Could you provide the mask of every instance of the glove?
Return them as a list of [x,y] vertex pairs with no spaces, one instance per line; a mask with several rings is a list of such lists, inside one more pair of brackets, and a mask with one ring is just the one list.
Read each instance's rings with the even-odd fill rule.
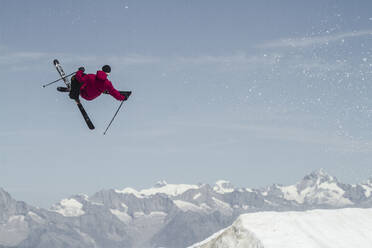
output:
[[125,97],[125,99],[123,101],[129,100],[128,99],[132,92],[130,91],[123,91],[119,93]]
[[80,66],[78,70],[84,72],[85,72],[85,68],[81,66],[81,68]]

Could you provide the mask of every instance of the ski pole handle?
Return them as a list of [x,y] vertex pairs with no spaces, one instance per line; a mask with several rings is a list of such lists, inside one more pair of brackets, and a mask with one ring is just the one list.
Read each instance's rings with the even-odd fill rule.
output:
[[42,87],[44,88],[59,81],[64,79],[77,73],[78,72],[74,72],[70,74],[65,76],[66,77],[63,77],[52,82],[44,85]]

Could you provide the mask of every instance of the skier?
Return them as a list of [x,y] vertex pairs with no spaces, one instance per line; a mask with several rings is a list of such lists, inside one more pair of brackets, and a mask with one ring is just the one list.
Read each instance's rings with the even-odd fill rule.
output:
[[79,101],[79,95],[85,99],[90,101],[101,95],[102,93],[106,92],[111,95],[116,99],[120,101],[124,101],[128,99],[130,95],[130,92],[125,92],[122,94],[114,88],[111,82],[107,78],[111,71],[111,67],[108,65],[103,65],[102,70],[98,70],[96,74],[85,74],[85,67],[80,67],[77,72],[76,75],[71,78],[71,90],[69,94],[69,98]]

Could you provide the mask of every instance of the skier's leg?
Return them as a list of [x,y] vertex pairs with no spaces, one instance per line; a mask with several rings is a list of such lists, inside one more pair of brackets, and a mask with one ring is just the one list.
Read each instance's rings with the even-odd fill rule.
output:
[[79,100],[80,90],[81,85],[76,79],[74,75],[71,79],[71,90],[69,94],[69,96],[70,98],[75,100]]

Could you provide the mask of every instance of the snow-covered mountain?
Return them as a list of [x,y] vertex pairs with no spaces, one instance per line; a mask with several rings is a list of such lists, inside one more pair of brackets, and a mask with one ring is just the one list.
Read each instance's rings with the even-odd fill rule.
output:
[[294,185],[284,186],[275,184],[262,189],[237,188],[227,181],[218,181],[215,185],[201,184],[194,185],[180,184],[169,184],[164,181],[160,181],[153,187],[149,189],[138,190],[131,188],[102,190],[90,196],[84,195],[74,195],[55,204],[48,210],[39,209],[13,199],[4,190],[0,190],[0,246],[11,247],[63,247],[68,243],[70,247],[173,247],[186,247],[202,240],[214,233],[232,224],[240,214],[255,212],[268,211],[299,211],[317,208],[372,207],[372,179],[356,185],[343,184],[333,177],[320,170],[304,177],[301,181]]
[[268,188],[264,193],[268,196],[272,195],[298,204],[307,206],[340,207],[351,206],[355,204],[358,204],[364,201],[369,197],[368,190],[368,183],[364,188],[359,185],[348,185],[337,182],[337,179],[327,174],[322,170],[314,172],[304,177],[302,181],[294,185],[286,186],[281,186],[275,185]]
[[372,209],[344,208],[346,209],[328,210],[311,210],[299,212],[260,212],[241,215],[232,225],[216,233],[204,241],[194,245],[190,248],[274,248],[351,248],[363,248],[372,247]]

